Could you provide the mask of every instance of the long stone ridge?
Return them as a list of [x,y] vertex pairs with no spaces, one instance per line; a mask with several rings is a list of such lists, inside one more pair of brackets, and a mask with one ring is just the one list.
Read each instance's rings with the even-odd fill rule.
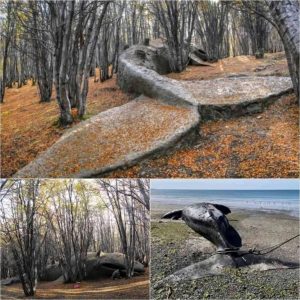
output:
[[199,115],[196,107],[187,107],[170,105],[161,101],[145,97],[141,97],[124,105],[105,111],[78,125],[65,134],[52,146],[37,158],[15,174],[14,177],[24,178],[33,177],[90,177],[99,175],[117,168],[130,166],[145,158],[162,152],[179,143],[184,136],[197,130],[199,122]]
[[52,146],[32,162],[16,173],[14,177],[24,178],[29,177],[87,177],[98,176],[118,168],[126,168],[148,157],[162,153],[198,131],[200,120],[228,118],[260,112],[283,94],[292,92],[292,83],[290,78],[269,76],[265,77],[246,76],[240,76],[198,81],[178,81],[162,75],[171,72],[168,57],[168,49],[161,43],[150,43],[150,46],[136,45],[123,52],[119,57],[118,84],[124,91],[134,93],[139,97],[128,104],[105,111],[78,125],[65,134]]
[[[121,54],[119,64],[118,83],[123,90],[133,92],[137,94],[144,94],[150,97],[157,97],[168,100],[171,104],[178,105],[188,105],[197,106],[202,120],[226,118],[261,112],[269,105],[284,94],[292,92],[292,83],[290,77],[268,76],[237,76],[207,80],[184,80],[180,81],[172,79],[162,75],[167,73],[171,69],[167,67],[162,68],[156,57],[160,56],[160,61],[168,59],[165,54],[166,50],[161,44],[159,48],[136,45]],[[167,66],[166,61],[162,65]]]
[[192,94],[194,100],[198,105],[201,116],[203,120],[214,119],[223,119],[261,112],[267,107],[281,96],[293,91],[291,78],[287,77],[269,76],[264,77],[254,76],[240,76],[242,77],[219,78],[210,80],[194,81],[181,81],[180,84],[188,91]]

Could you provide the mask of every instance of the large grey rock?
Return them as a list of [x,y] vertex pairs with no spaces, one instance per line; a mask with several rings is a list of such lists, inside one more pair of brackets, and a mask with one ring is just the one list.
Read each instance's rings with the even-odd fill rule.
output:
[[268,76],[264,77],[252,76],[233,76],[235,77],[222,78],[207,80],[180,81],[180,85],[182,86],[191,93],[194,99],[198,104],[202,119],[214,119],[227,118],[256,113],[263,111],[268,106],[281,96],[288,93],[292,92],[293,89],[291,79],[288,77]]
[[57,142],[33,161],[15,174],[14,177],[23,178],[78,177],[90,177],[102,174],[117,168],[130,166],[145,158],[162,152],[177,144],[189,133],[197,132],[198,125],[200,120],[197,107],[173,106],[158,100],[142,97],[121,106],[105,111],[80,124],[64,134]]
[[152,41],[149,46],[141,45],[135,45],[125,50],[120,56],[125,56],[130,60],[136,65],[150,69],[155,71],[160,74],[166,74],[172,71],[171,70],[169,62],[169,58],[168,49],[164,44],[154,44],[155,41]]
[[[160,64],[157,64],[158,59],[153,59],[157,50],[150,46],[136,45],[131,47],[122,53],[119,58],[119,64],[117,77],[117,81],[122,90],[140,95],[143,94],[149,97],[154,98],[164,99],[175,105],[191,105],[195,104],[192,95],[177,82],[177,81],[161,75],[169,72],[166,68],[163,73],[160,68]],[[166,59],[161,56],[160,60],[164,61]],[[145,53],[145,58],[142,57],[141,53]]]
[[203,60],[193,53],[192,52],[189,56],[190,62],[189,60],[189,64],[196,66],[209,66],[213,67],[213,65],[209,63],[208,62]]
[[[88,253],[86,263],[86,279],[94,279],[102,277],[110,277],[116,269],[124,270],[126,269],[125,264],[125,258],[124,254],[115,252],[116,253],[103,253],[99,256],[94,252],[92,253]],[[41,281],[54,281],[59,279],[62,275],[61,269],[58,264],[49,265],[46,269],[45,274],[41,279]],[[135,261],[134,266],[134,271],[137,273],[143,273],[145,270],[143,265],[137,261]],[[73,260],[72,260],[74,265],[74,258]],[[14,280],[11,277],[10,280]]]
[[58,263],[54,263],[56,264],[48,265],[46,268],[45,272],[41,278],[39,279],[42,281],[54,281],[58,279],[62,274],[61,269]]
[[206,52],[200,48],[196,45],[195,44],[191,44],[190,47],[190,52],[189,56],[191,57],[191,55],[192,55],[198,58],[199,60],[200,58],[203,62],[207,62],[209,59],[209,58]]
[[0,281],[0,284],[6,286],[16,283],[20,283],[21,282],[19,277],[17,275],[16,277],[12,277],[4,279]]

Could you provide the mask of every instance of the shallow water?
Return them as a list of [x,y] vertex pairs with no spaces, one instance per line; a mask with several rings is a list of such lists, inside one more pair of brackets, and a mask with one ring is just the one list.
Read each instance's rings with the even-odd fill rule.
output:
[[151,189],[151,201],[153,204],[157,203],[168,205],[172,204],[177,205],[187,205],[200,202],[209,202],[227,205],[232,208],[259,210],[267,212],[282,212],[294,216],[299,217],[299,190],[181,190],[175,190]]

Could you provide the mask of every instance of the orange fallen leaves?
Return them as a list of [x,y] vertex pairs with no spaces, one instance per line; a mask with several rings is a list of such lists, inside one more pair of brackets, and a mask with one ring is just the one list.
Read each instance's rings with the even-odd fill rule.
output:
[[[277,75],[288,76],[288,72],[287,63],[283,52],[279,52],[277,53],[266,53],[264,59],[257,59],[252,56],[245,56],[229,57],[212,64],[214,67],[206,66],[188,66],[186,70],[180,73],[173,73],[166,75],[172,79],[181,80],[204,80],[222,77],[229,74],[238,73],[247,73],[264,74],[267,72],[271,72]],[[260,67],[265,67],[266,65],[266,69],[259,70]]]
[[[110,278],[100,278],[96,280],[80,281],[80,288],[74,289],[74,283],[46,282],[39,282],[38,284],[35,298],[42,299],[117,299],[149,299],[149,274],[147,269],[145,274],[128,279],[113,280]],[[2,287],[2,295],[3,299],[8,299],[23,298],[24,296],[21,284],[12,284],[14,285]]]
[[200,136],[194,144],[178,150],[170,151],[168,155],[143,162],[124,171],[111,172],[108,177],[170,177],[219,178],[230,177],[257,178],[295,178],[299,176],[299,158],[298,141],[299,127],[298,123],[299,117],[299,110],[294,94],[283,97],[264,112],[258,115],[251,115],[229,120],[211,121],[200,125]]
[[[64,133],[65,129],[57,127],[56,123],[59,115],[58,107],[54,98],[48,103],[39,103],[37,88],[28,84],[19,89],[14,88],[6,90],[5,103],[0,105],[1,113],[1,177],[10,177],[18,170],[30,162],[40,153],[44,151],[50,146]],[[131,100],[131,96],[124,93],[117,87],[115,78],[102,83],[96,82],[91,78],[89,84],[89,91],[87,103],[87,117],[110,108],[124,104]],[[78,115],[75,109],[71,112],[75,118]]]

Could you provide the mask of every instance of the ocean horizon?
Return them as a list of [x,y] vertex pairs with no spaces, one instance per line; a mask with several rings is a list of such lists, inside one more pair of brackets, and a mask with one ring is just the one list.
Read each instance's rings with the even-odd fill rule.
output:
[[255,210],[259,210],[267,212],[283,212],[289,215],[299,217],[299,190],[205,190],[163,189],[151,189],[151,202],[155,202],[163,204],[184,205],[188,205],[199,202],[209,202],[226,205],[233,208]]

